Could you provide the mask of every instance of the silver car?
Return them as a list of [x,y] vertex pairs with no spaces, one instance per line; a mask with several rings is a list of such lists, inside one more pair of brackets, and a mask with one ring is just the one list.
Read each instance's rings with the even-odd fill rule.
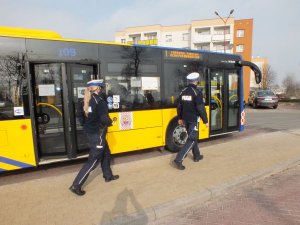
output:
[[249,95],[248,102],[249,105],[252,105],[253,108],[256,108],[260,106],[265,107],[271,107],[275,109],[278,107],[278,98],[272,91],[268,90],[257,90],[255,91]]

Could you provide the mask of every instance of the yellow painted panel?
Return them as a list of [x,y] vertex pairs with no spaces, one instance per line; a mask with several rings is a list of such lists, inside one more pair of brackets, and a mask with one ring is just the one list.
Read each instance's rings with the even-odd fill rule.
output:
[[2,156],[2,160],[7,164],[15,165],[19,166],[18,163],[22,167],[31,166],[29,165],[35,166],[36,164],[34,148],[33,141],[32,133],[31,120],[29,119],[22,119],[18,120],[14,120],[0,121],[1,141],[5,141],[6,145],[0,145],[0,159]]
[[4,36],[9,36],[26,37],[45,38],[50,38],[48,39],[55,38],[62,38],[61,35],[53,31],[43,30],[38,30],[23,28],[9,27],[5,27],[1,26],[0,29],[0,34]]
[[[200,120],[199,138],[200,139],[204,139],[209,138],[209,128],[208,128],[204,125],[202,120]],[[205,106],[206,112],[207,113],[208,121],[210,121],[209,114],[210,116],[209,111],[209,106]]]
[[111,151],[112,154],[131,151],[139,150],[149,148],[162,146],[163,144],[162,127],[155,127],[153,128],[149,128],[133,130],[129,130],[118,132],[112,132],[108,133],[108,137],[107,137]]
[[113,121],[113,126],[112,126],[108,128],[108,132],[118,131],[123,130],[137,129],[141,129],[149,127],[157,127],[162,126],[162,111],[160,110],[146,110],[144,111],[125,112],[115,113],[110,113],[110,117]]
[[[110,113],[110,117],[114,120],[114,125],[108,129],[108,139],[109,145],[111,149],[112,154],[118,153],[138,150],[155,147],[164,146],[165,142],[166,134],[168,126],[171,120],[177,116],[177,112],[175,108],[170,108],[172,109],[154,110],[138,111],[134,112],[116,113]],[[201,120],[200,125],[200,132],[199,139],[204,139],[209,137],[209,128],[206,127]],[[209,111],[209,107],[206,107],[207,114]]]
[[13,170],[20,169],[20,167],[15,166],[8,164],[0,162],[0,170]]
[[8,145],[8,140],[7,131],[5,130],[0,130],[0,147],[3,147]]

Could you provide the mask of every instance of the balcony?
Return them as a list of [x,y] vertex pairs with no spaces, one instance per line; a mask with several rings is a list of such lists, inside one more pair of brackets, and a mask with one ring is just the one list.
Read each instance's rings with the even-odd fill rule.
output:
[[[224,42],[224,34],[216,34],[212,36],[212,39],[211,37],[212,42]],[[225,41],[230,41],[231,39],[231,35],[229,34],[225,34]]]
[[210,43],[211,41],[211,35],[207,34],[208,35],[198,35],[193,38],[193,43]]
[[127,44],[131,44],[131,45],[135,44],[144,45],[157,45],[158,43],[158,39],[153,39],[149,40],[141,40],[131,41],[127,41]]

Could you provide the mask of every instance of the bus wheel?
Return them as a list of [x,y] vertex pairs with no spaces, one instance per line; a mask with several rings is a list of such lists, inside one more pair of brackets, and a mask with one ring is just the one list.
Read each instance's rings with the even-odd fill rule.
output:
[[167,130],[166,139],[166,148],[171,152],[178,152],[182,147],[185,143],[187,139],[187,132],[184,126],[182,126],[178,125],[177,120],[173,120],[169,125]]

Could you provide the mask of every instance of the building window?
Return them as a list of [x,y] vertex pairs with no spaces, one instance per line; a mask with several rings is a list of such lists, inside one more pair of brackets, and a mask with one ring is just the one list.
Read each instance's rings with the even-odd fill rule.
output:
[[237,30],[236,36],[239,37],[244,37],[244,30]]
[[182,36],[182,40],[185,41],[189,41],[189,37],[190,37],[189,33],[183,33]]
[[244,45],[237,45],[236,48],[236,52],[244,52]]
[[146,33],[148,34],[144,33],[146,34],[144,35],[147,40],[153,40],[157,39],[157,33]]
[[172,35],[166,35],[166,42],[172,42]]
[[195,45],[195,48],[198,50],[202,50],[209,51],[210,49],[210,44],[197,44],[199,45]]
[[121,43],[124,44],[126,43],[126,39],[121,39]]

